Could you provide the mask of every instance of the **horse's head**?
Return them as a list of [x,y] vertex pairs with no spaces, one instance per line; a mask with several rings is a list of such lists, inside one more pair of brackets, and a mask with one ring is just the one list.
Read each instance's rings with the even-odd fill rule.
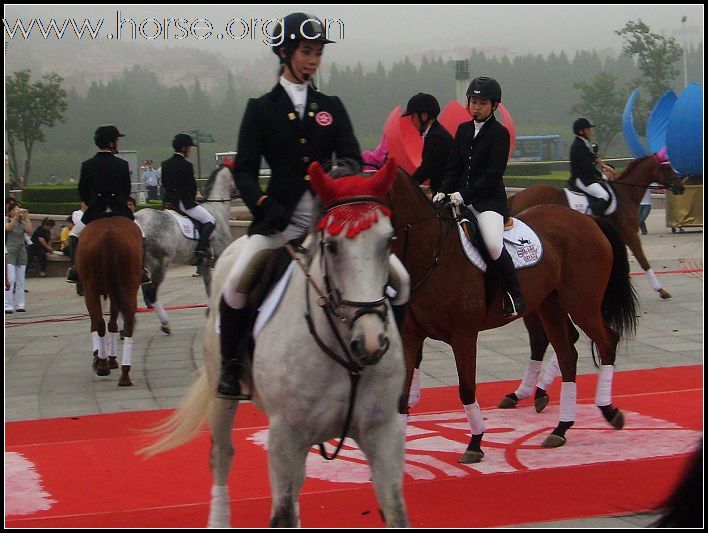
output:
[[653,181],[658,183],[664,186],[675,194],[682,194],[684,191],[685,178],[683,178],[676,173],[665,154],[665,149],[660,152],[653,155],[657,163],[652,174]]
[[222,164],[212,172],[205,185],[203,195],[207,200],[228,202],[236,188],[233,172],[234,165],[227,162]]
[[384,292],[389,278],[390,243],[393,236],[393,229],[389,218],[390,212],[385,199],[396,172],[395,162],[389,161],[383,168],[372,176],[350,176],[334,179],[325,173],[317,162],[309,167],[312,185],[322,200],[323,214],[317,225],[317,229],[321,234],[319,259],[326,286],[326,305],[340,320],[348,325],[348,347],[357,364],[363,366],[377,363],[388,349],[389,343],[387,328],[388,309]]

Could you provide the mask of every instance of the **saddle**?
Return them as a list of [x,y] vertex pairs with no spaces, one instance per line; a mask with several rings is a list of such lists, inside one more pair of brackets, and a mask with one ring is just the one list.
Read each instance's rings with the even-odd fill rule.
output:
[[164,211],[172,215],[175,219],[183,234],[187,239],[194,240],[198,240],[200,235],[203,224],[199,221],[191,217],[179,209],[178,207],[171,203],[165,201],[164,206]]
[[[586,214],[593,214],[597,216],[606,216],[612,214],[616,209],[617,203],[616,196],[613,189],[607,182],[597,181],[609,194],[609,201],[594,197],[579,189],[576,184],[577,180],[571,176],[568,180],[568,186],[566,190],[570,207]],[[584,200],[584,202],[577,201],[578,196]]]

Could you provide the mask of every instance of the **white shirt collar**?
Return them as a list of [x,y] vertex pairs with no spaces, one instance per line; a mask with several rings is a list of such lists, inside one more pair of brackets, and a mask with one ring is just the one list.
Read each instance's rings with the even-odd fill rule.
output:
[[422,135],[422,139],[425,139],[431,127],[435,121],[436,120],[431,120]]
[[279,82],[283,87],[290,98],[295,108],[300,104],[304,110],[307,99],[307,83],[297,84],[291,82],[281,75],[279,81]]

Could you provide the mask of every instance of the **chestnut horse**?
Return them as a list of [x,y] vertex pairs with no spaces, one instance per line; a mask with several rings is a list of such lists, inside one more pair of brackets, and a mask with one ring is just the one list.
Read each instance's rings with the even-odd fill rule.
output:
[[[598,224],[591,218],[565,207],[542,205],[527,210],[518,216],[539,235],[544,252],[538,264],[517,271],[528,314],[536,314],[557,353],[563,379],[560,422],[543,444],[553,448],[565,443],[565,433],[575,419],[575,385],[577,355],[566,324],[568,315],[597,345],[602,363],[596,403],[607,420],[618,429],[623,426],[623,415],[611,402],[611,382],[618,341],[635,328],[637,300],[630,281],[626,248],[609,224]],[[392,247],[410,273],[412,293],[402,333],[407,375],[399,409],[402,414],[407,413],[408,397],[417,355],[427,336],[447,343],[453,348],[458,373],[459,392],[470,426],[472,438],[459,462],[468,463],[480,461],[484,454],[480,446],[485,427],[476,397],[476,345],[479,331],[500,327],[512,320],[503,316],[502,293],[498,283],[488,281],[484,274],[467,259],[458,238],[456,223],[447,208],[436,209],[420,189],[400,168],[390,195],[396,238]]]
[[[614,212],[606,217],[616,228],[646,274],[650,284],[662,299],[668,299],[672,296],[662,288],[643,251],[639,234],[639,204],[649,184],[656,182],[671,190],[675,194],[682,194],[684,189],[683,179],[674,172],[670,164],[654,154],[631,161],[617,178],[609,183],[617,196],[617,206]],[[568,206],[568,200],[564,190],[550,185],[539,184],[531,186],[512,196],[508,202],[511,216],[515,215],[529,207],[541,204],[552,204]]]
[[[116,350],[118,334],[117,318],[120,312],[124,319],[124,339],[119,386],[132,386],[129,374],[131,366],[132,342],[137,304],[137,295],[140,285],[142,270],[142,234],[137,225],[127,217],[115,216],[91,221],[82,231],[80,244],[77,248],[76,267],[83,284],[85,304],[91,320],[91,329],[93,344],[93,368],[98,376],[108,376],[112,367],[118,369]],[[110,299],[110,317],[107,331],[101,303],[101,297]]]

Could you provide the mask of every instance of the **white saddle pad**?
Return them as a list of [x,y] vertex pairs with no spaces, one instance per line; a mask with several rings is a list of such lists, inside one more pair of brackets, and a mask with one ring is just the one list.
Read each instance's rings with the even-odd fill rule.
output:
[[179,227],[185,237],[192,240],[199,240],[199,231],[191,220],[187,217],[180,214],[173,210],[165,209],[165,211],[173,216],[178,224]]
[[[543,254],[543,250],[541,242],[536,233],[527,225],[519,219],[513,218],[513,224],[512,228],[505,230],[503,240],[506,248],[513,260],[514,264],[517,269],[530,267],[536,264],[540,261]],[[469,260],[482,271],[486,272],[487,265],[477,248],[469,241],[462,228],[461,224],[458,223],[458,230],[462,246]]]
[[[589,205],[589,203],[585,194],[575,192],[567,188],[564,188],[569,206],[575,210],[587,214],[592,214]],[[604,213],[606,216],[614,213],[617,207],[617,200],[613,190],[608,187],[611,196],[611,200],[610,204]]]

